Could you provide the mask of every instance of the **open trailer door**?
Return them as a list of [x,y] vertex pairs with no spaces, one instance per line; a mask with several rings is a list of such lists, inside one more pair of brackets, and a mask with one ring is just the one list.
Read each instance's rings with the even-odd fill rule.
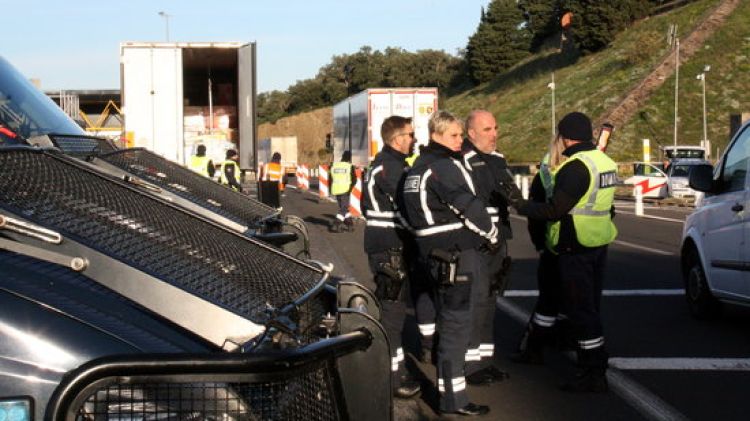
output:
[[182,52],[180,48],[170,45],[135,43],[126,43],[121,48],[123,109],[125,116],[125,131],[131,133],[133,140],[133,146],[146,148],[172,161],[185,163],[183,147],[183,113]]
[[256,43],[249,43],[239,48],[237,52],[238,56],[238,109],[239,143],[240,165],[241,169],[255,169],[257,152],[256,145],[256,105],[255,101],[256,97]]

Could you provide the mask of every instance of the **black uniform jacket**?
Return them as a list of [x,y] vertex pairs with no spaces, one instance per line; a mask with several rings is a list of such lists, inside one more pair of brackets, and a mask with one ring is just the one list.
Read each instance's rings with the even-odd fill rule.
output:
[[511,239],[511,234],[509,218],[508,203],[501,194],[499,188],[501,181],[510,176],[507,170],[507,163],[503,155],[497,152],[486,154],[478,150],[469,140],[465,140],[462,146],[462,150],[464,165],[469,171],[474,182],[477,196],[484,202],[491,217],[500,231],[501,235]]
[[455,152],[435,142],[430,142],[427,147],[422,148],[420,155],[407,175],[399,190],[398,202],[401,213],[410,226],[422,254],[427,254],[434,248],[449,250],[465,250],[479,247],[488,241],[497,242],[497,229],[493,224],[482,200],[477,197],[471,177],[463,165],[460,152]]
[[[537,175],[532,183],[530,194],[531,200],[519,210],[519,213],[525,215],[530,219],[545,221],[561,221],[558,245],[555,251],[562,253],[580,251],[589,249],[578,242],[572,217],[569,213],[585,194],[588,189],[590,181],[590,175],[586,166],[579,160],[574,160],[560,169],[555,176],[553,195],[549,202],[544,201],[545,194],[543,186]],[[596,149],[595,145],[590,142],[579,142],[566,149],[563,153],[567,158],[579,152]],[[530,226],[533,241],[539,250],[540,237],[538,224],[536,228]],[[614,205],[611,211],[614,217]]]
[[393,248],[402,248],[404,237],[407,233],[398,215],[395,201],[398,187],[402,182],[409,167],[404,160],[408,157],[387,145],[375,157],[365,178],[363,192],[363,211],[367,221],[364,236],[364,244],[365,252],[369,254],[383,251]]

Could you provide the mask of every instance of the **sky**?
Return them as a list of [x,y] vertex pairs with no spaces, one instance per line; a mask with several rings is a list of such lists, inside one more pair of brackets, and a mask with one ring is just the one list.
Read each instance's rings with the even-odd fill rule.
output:
[[[285,90],[299,80],[311,78],[336,55],[355,53],[364,44],[380,51],[387,47],[400,47],[409,51],[436,49],[452,54],[464,47],[478,25],[481,10],[490,0],[379,0],[375,1],[339,0],[122,0],[118,2],[83,0],[0,0],[0,54],[20,70],[26,77],[40,79],[42,90],[115,89],[120,88],[119,43],[127,41],[166,42],[168,21],[170,42],[240,41],[257,43],[258,92]],[[159,11],[169,15],[168,19],[160,16]]]

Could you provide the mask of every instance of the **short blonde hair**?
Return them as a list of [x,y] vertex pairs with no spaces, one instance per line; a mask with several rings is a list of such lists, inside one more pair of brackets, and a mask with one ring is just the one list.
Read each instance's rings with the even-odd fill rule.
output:
[[455,123],[459,125],[463,130],[464,127],[463,122],[451,113],[447,111],[437,111],[431,115],[428,124],[428,129],[430,136],[434,133],[442,134],[446,131],[451,124]]

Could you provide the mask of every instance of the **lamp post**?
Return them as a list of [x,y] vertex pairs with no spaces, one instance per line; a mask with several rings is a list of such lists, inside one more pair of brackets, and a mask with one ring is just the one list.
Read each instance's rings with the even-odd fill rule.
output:
[[551,124],[552,130],[552,139],[554,139],[556,135],[556,131],[555,126],[556,126],[555,105],[555,90],[556,86],[554,76],[554,71],[552,74],[552,80],[547,86],[551,91],[551,114],[552,126]]
[[166,29],[166,41],[169,42],[169,18],[172,17],[172,16],[163,11],[157,12],[159,13],[157,14],[165,19]]
[[710,65],[705,65],[703,71],[703,72],[697,75],[696,78],[701,81],[702,88],[703,122],[703,133],[702,146],[706,147],[707,141],[707,117],[706,94],[706,73],[710,71]]

